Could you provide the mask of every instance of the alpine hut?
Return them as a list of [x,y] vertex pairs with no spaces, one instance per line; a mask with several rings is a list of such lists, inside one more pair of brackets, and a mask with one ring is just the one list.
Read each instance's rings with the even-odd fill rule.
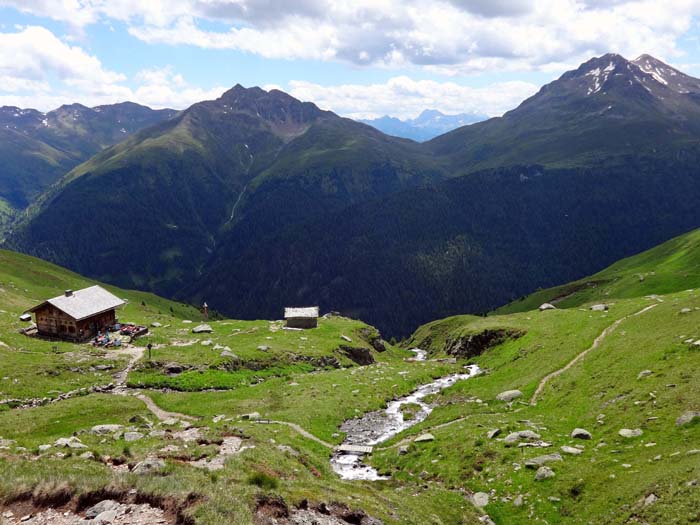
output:
[[290,328],[307,329],[316,328],[318,324],[319,310],[318,305],[313,307],[289,307],[285,308],[285,316],[286,326]]
[[77,341],[88,340],[107,328],[117,323],[116,309],[126,303],[97,284],[77,291],[67,290],[62,295],[49,299],[29,310],[35,317],[38,334],[42,336]]

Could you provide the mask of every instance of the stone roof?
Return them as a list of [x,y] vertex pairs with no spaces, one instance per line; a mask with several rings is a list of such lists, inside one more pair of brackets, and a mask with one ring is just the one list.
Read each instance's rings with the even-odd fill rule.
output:
[[67,294],[61,295],[48,300],[33,308],[29,311],[34,312],[48,303],[78,321],[116,308],[125,304],[123,300],[120,299],[100,286],[96,285]]
[[285,308],[285,319],[292,318],[319,318],[319,309],[318,305],[313,307],[289,307]]

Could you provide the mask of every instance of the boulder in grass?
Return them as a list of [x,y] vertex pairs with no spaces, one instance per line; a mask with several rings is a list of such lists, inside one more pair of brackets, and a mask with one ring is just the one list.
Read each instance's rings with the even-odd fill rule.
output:
[[513,444],[519,441],[524,440],[532,441],[534,440],[538,440],[542,437],[538,434],[530,430],[523,430],[516,432],[510,433],[503,441],[507,444]]
[[557,308],[553,305],[549,303],[544,303],[538,307],[539,311],[542,311],[553,310]]
[[472,502],[476,507],[483,508],[489,504],[489,494],[484,492],[477,492],[472,495]]
[[197,334],[204,333],[212,333],[213,331],[212,327],[208,324],[201,324],[191,329],[193,333]]
[[592,434],[588,431],[584,429],[580,428],[576,428],[572,431],[571,436],[572,438],[579,439],[589,440],[592,439]]
[[633,438],[641,436],[644,432],[640,429],[628,429],[624,428],[619,430],[618,434],[622,437],[627,438]]
[[97,435],[110,435],[115,433],[119,431],[123,428],[122,425],[116,424],[102,424],[100,425],[96,425],[91,428],[90,433]]
[[687,411],[677,418],[676,423],[677,426],[682,426],[687,425],[696,421],[700,422],[700,411]]
[[428,433],[419,436],[414,439],[414,442],[418,443],[425,442],[430,442],[435,440],[435,438],[432,434]]
[[564,461],[562,457],[558,452],[550,454],[539,456],[526,461],[525,464],[526,467],[535,469],[544,465],[551,462],[559,462]]
[[578,448],[565,445],[561,447],[561,451],[566,454],[573,455],[579,455],[583,453],[583,450]]
[[595,304],[590,307],[590,310],[593,311],[599,312],[606,311],[610,308],[607,304]]
[[510,402],[514,400],[523,396],[523,393],[519,390],[509,390],[499,393],[496,397],[497,400],[506,402]]
[[154,458],[150,457],[152,458],[147,458],[137,464],[131,472],[138,475],[145,475],[158,472],[165,468],[165,463],[162,459],[158,458]]
[[535,481],[542,481],[554,477],[555,475],[554,471],[550,468],[546,466],[541,466],[537,471],[535,477]]

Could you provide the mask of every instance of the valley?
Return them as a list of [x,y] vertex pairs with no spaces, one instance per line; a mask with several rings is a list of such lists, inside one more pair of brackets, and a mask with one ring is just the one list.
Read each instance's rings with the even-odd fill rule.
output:
[[[91,281],[35,258],[0,251],[0,298],[3,366],[0,412],[3,518],[9,523],[41,523],[56,509],[75,521],[100,500],[115,501],[117,515],[159,513],[164,523],[320,523],[569,523],[694,522],[700,469],[698,398],[693,371],[700,363],[696,344],[700,298],[691,261],[681,254],[698,240],[696,231],[613,266],[604,275],[635,274],[645,267],[647,278],[609,289],[600,309],[589,298],[569,308],[533,309],[484,317],[458,316],[426,324],[400,345],[378,344],[379,332],[364,323],[328,314],[314,330],[285,330],[281,321],[203,320],[198,310],[145,293],[111,289],[127,301],[118,317],[149,326],[149,334],[120,349],[105,351],[86,345],[45,341],[20,334],[19,314],[33,304],[64,289],[85,286]],[[376,419],[385,408],[397,430],[380,430],[381,438],[353,437],[350,444],[372,443],[373,451],[354,472],[376,471],[376,476],[336,474],[334,450],[363,427],[358,418]],[[660,294],[653,277],[668,284]],[[202,323],[212,331],[192,333]],[[62,398],[61,394],[81,388],[79,394]],[[347,356],[363,356],[360,365]],[[149,360],[145,344],[153,345]]]
[[[0,114],[0,525],[363,525],[688,524],[700,522],[700,394],[696,372],[700,367],[700,81],[645,53],[633,60],[608,52],[565,72],[495,119],[427,111],[411,121],[354,121],[270,87],[234,87],[179,110],[155,109],[129,102],[99,105],[65,104],[49,112],[3,105]],[[135,72],[137,82],[168,79],[190,99],[201,92],[167,68]],[[442,93],[483,94],[479,89],[449,84]],[[152,85],[149,90],[176,99],[172,90]],[[292,82],[291,87],[323,91],[324,87]]]

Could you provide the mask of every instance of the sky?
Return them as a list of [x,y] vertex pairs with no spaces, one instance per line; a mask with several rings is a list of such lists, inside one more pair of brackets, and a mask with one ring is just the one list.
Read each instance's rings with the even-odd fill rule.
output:
[[466,113],[496,116],[514,107],[546,83],[592,57],[614,51],[630,59],[646,52],[693,76],[700,76],[700,0],[179,0],[0,0],[0,104],[47,111],[75,101],[89,106],[130,100],[156,108],[168,107],[183,109],[198,101],[215,98],[235,84],[279,89],[350,118],[373,118],[386,115],[412,119],[425,109],[437,109],[447,114]]

